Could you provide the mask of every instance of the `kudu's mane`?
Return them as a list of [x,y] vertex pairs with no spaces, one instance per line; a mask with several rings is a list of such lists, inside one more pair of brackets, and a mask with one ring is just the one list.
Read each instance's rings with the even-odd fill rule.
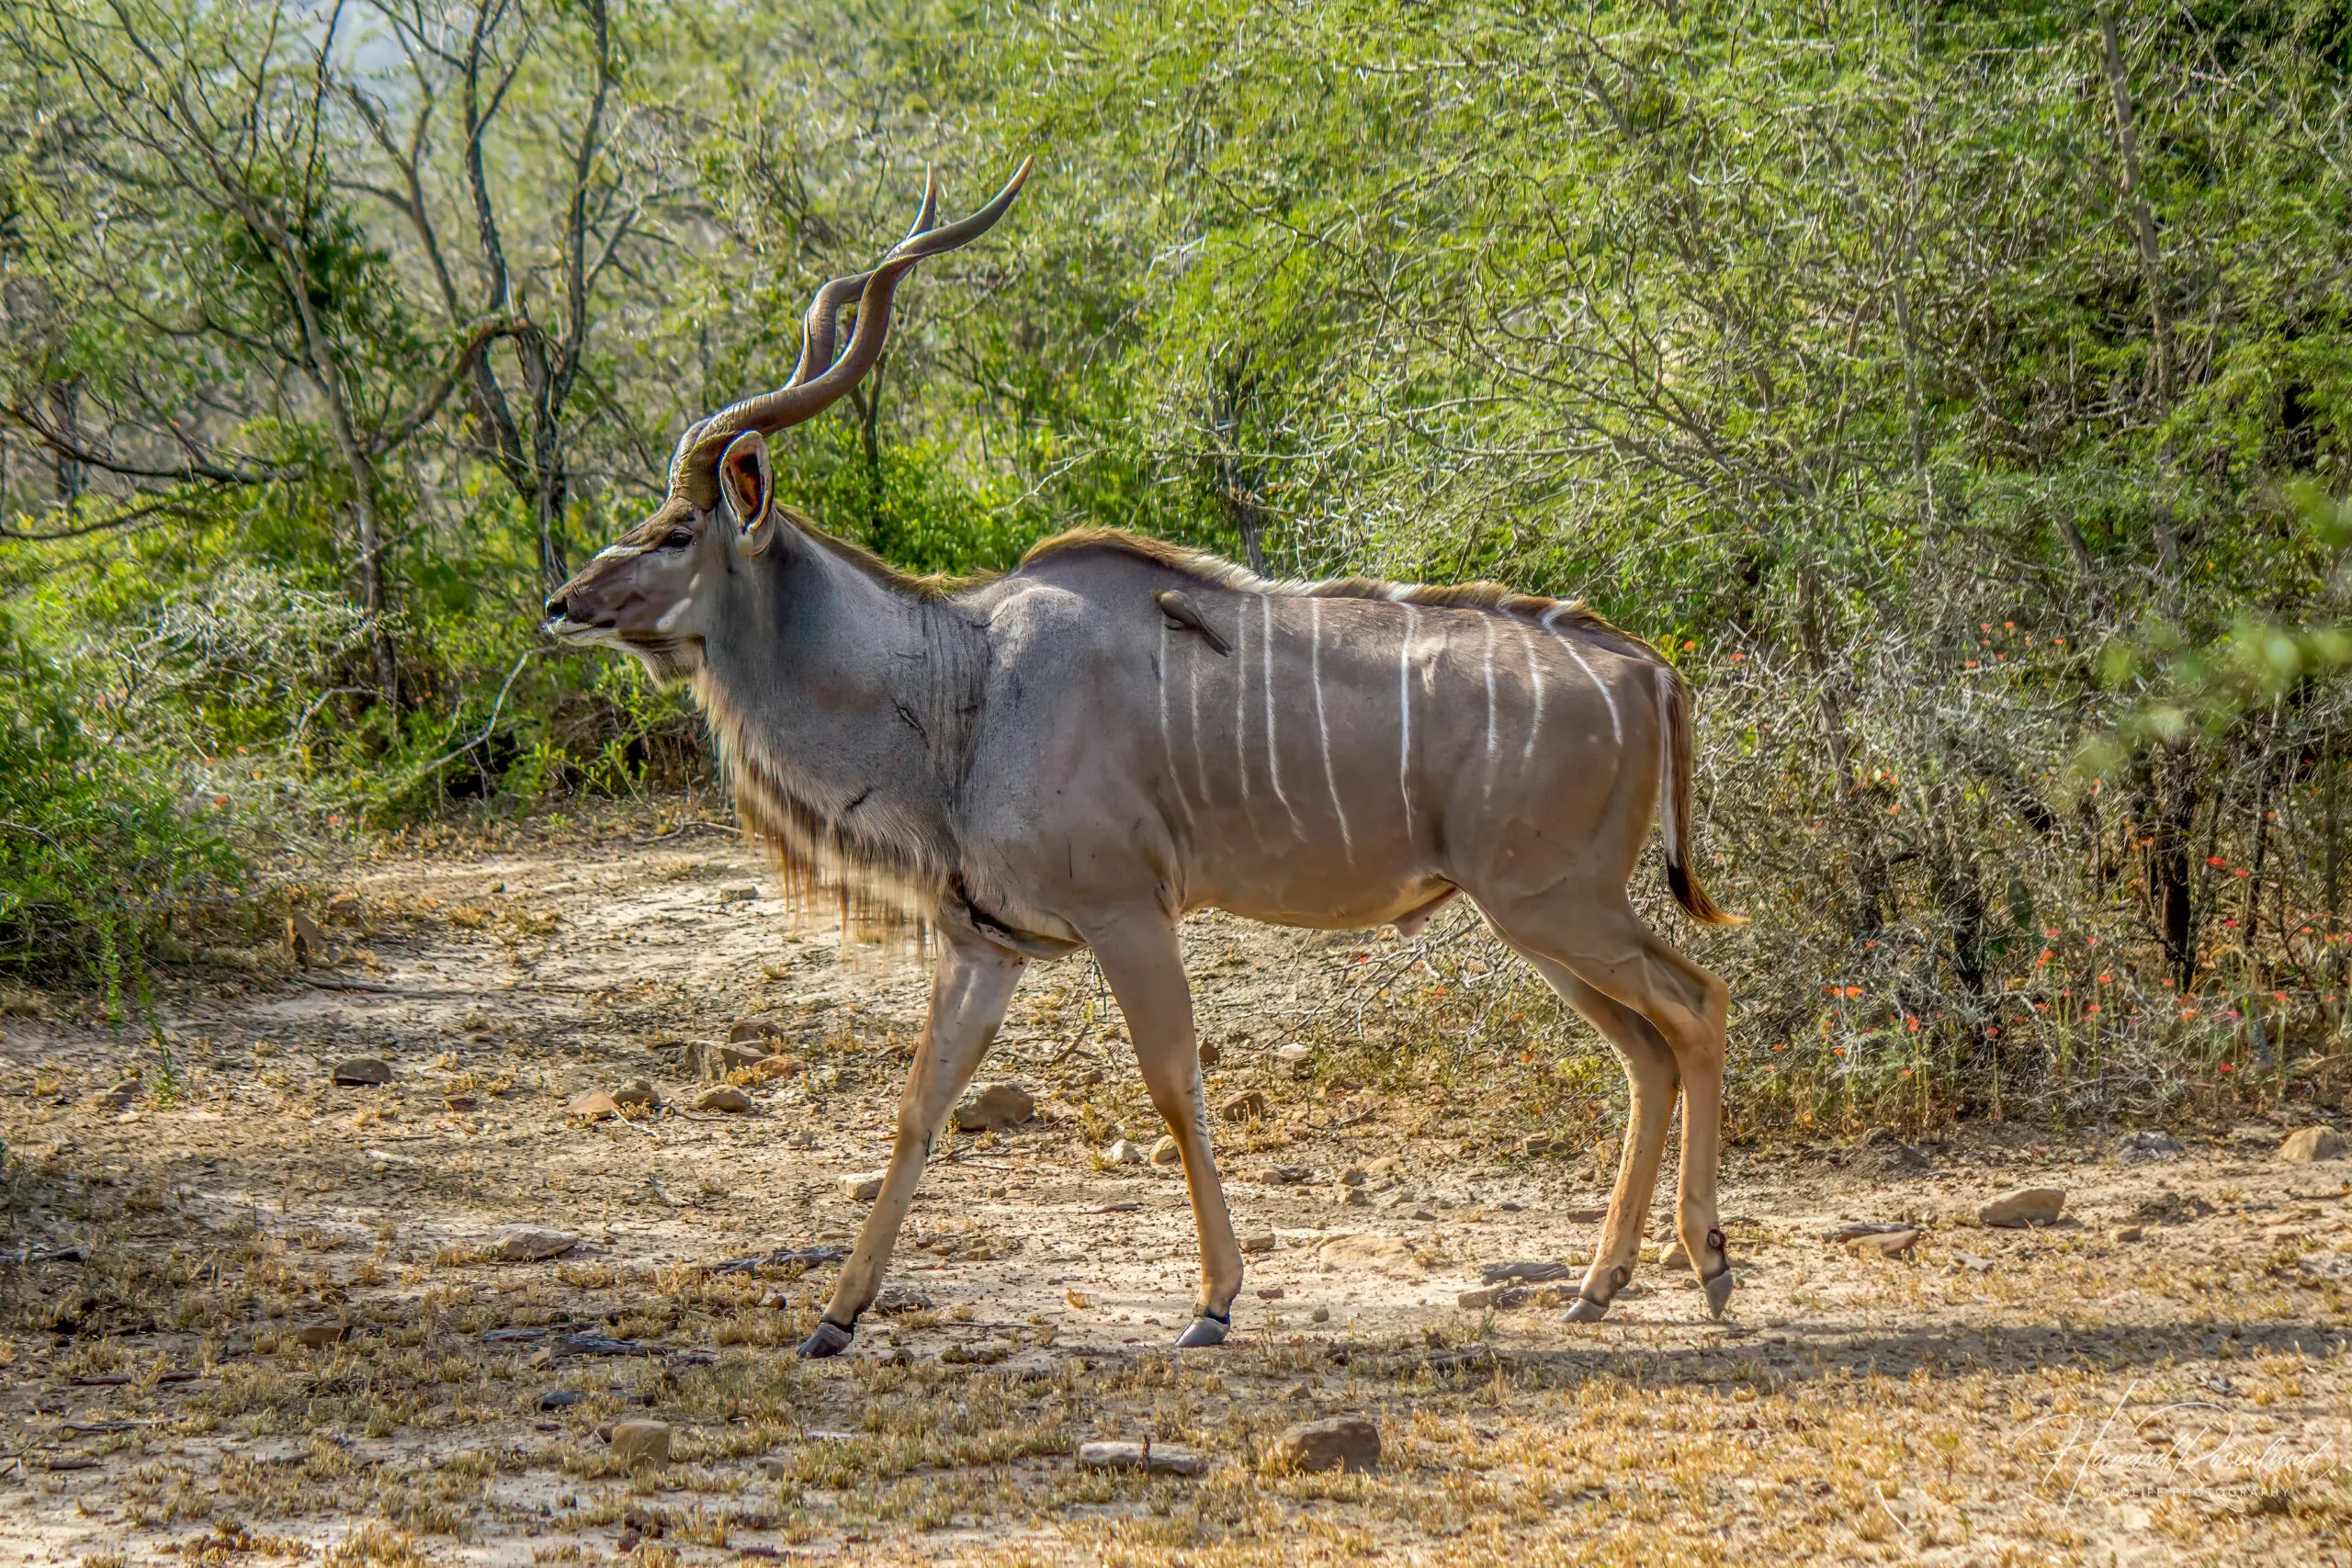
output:
[[1169,570],[1207,587],[1286,597],[1369,600],[1419,606],[1490,612],[1543,626],[1556,634],[1573,634],[1622,655],[1655,663],[1665,662],[1653,645],[1617,627],[1579,601],[1560,601],[1486,581],[1447,585],[1403,583],[1360,576],[1318,580],[1267,579],[1212,553],[1121,530],[1091,526],[1069,530],[1033,545],[1012,573],[913,576],[900,571],[859,546],[829,534],[797,513],[787,513],[793,523],[831,553],[893,592],[922,600],[944,600],[1048,559],[1090,552],[1124,554]]

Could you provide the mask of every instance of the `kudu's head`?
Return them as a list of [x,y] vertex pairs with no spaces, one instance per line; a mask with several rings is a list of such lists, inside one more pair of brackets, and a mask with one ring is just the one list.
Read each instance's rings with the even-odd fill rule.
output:
[[[825,283],[806,310],[802,352],[792,378],[780,389],[742,400],[689,427],[675,447],[664,504],[571,576],[546,603],[547,630],[562,642],[612,647],[639,657],[658,679],[684,679],[701,668],[705,641],[729,625],[730,600],[762,556],[781,566],[789,550],[770,552],[780,533],[765,435],[808,420],[847,393],[878,361],[888,333],[892,296],[899,281],[922,260],[959,247],[989,230],[1013,203],[1032,165],[1027,160],[989,204],[958,223],[934,228],[936,185],[930,186],[912,230],[873,270]],[[857,313],[849,345],[834,359],[838,315],[854,300]]]

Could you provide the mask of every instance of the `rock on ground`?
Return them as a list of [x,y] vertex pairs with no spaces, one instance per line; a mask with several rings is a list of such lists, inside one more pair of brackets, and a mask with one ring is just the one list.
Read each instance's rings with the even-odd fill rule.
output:
[[2017,1227],[2054,1223],[2063,1213],[2065,1198],[2064,1190],[2051,1188],[2026,1188],[2013,1190],[1987,1201],[1979,1211],[1980,1223],[1992,1226]]
[[617,1423],[608,1429],[607,1438],[616,1454],[625,1459],[660,1464],[668,1461],[673,1430],[666,1423],[650,1419],[634,1419]]
[[2346,1151],[2346,1140],[2331,1128],[2313,1126],[2299,1130],[2285,1140],[2278,1152],[2280,1158],[2289,1162],[2310,1163],[2345,1158]]
[[1381,1439],[1375,1424],[1359,1416],[1339,1416],[1292,1427],[1283,1433],[1273,1452],[1299,1472],[1314,1472],[1336,1469],[1352,1472],[1376,1471],[1381,1454]]
[[579,1236],[549,1228],[514,1225],[497,1234],[492,1244],[496,1256],[507,1261],[536,1261],[560,1255],[579,1244]]
[[1208,1457],[1184,1446],[1125,1441],[1097,1441],[1080,1444],[1075,1458],[1080,1469],[1125,1470],[1193,1476],[1203,1474],[1208,1467]]
[[369,1057],[355,1057],[337,1063],[331,1071],[334,1084],[347,1086],[380,1086],[390,1083],[392,1076],[390,1065],[381,1059]]
[[1141,1147],[1126,1138],[1122,1137],[1112,1144],[1103,1151],[1102,1158],[1106,1164],[1116,1165],[1140,1164],[1146,1162],[1146,1153]]
[[1035,1112],[1035,1098],[1019,1084],[1006,1080],[976,1085],[956,1106],[954,1114],[954,1126],[964,1131],[1003,1131],[1027,1122]]
[[569,1117],[594,1122],[619,1115],[620,1107],[614,1097],[602,1091],[587,1091],[574,1097],[567,1105],[566,1113]]
[[1853,1238],[1847,1244],[1849,1250],[1859,1256],[1890,1258],[1899,1258],[1908,1253],[1919,1239],[1920,1233],[1913,1228],[1880,1233]]
[[844,1174],[837,1179],[837,1190],[842,1197],[852,1201],[870,1201],[879,1196],[887,1174],[878,1170],[874,1172]]
[[698,1111],[741,1113],[751,1111],[752,1102],[741,1089],[730,1085],[720,1085],[704,1091],[694,1103]]
[[1267,1096],[1261,1090],[1252,1089],[1230,1097],[1219,1106],[1219,1114],[1222,1119],[1230,1122],[1264,1118],[1268,1112]]
[[287,944],[293,961],[300,966],[325,958],[328,942],[320,929],[302,910],[295,909],[288,914],[285,926]]
[[663,1103],[661,1097],[647,1080],[636,1079],[626,1083],[612,1093],[611,1100],[621,1108],[658,1108]]
[[1181,1149],[1173,1135],[1164,1135],[1154,1144],[1150,1152],[1150,1162],[1156,1166],[1170,1166],[1179,1163],[1181,1156]]
[[2119,1140],[2117,1149],[2119,1157],[2127,1162],[2167,1158],[2184,1153],[2184,1145],[2177,1137],[2158,1130],[2140,1130],[2127,1134]]

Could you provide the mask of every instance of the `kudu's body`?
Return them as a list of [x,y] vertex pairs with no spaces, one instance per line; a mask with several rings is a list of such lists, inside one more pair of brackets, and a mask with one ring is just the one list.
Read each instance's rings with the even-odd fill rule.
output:
[[903,577],[776,508],[757,428],[727,434],[713,505],[674,481],[671,504],[577,576],[548,605],[557,635],[625,649],[692,686],[714,725],[745,824],[792,863],[886,896],[933,922],[941,936],[929,1023],[901,1101],[893,1160],[863,1234],[805,1354],[836,1353],[876,1293],[933,1141],[987,1051],[1026,962],[1091,947],[1125,1017],[1149,1094],[1177,1141],[1201,1237],[1204,1285],[1182,1345],[1221,1340],[1243,1269],[1214,1162],[1178,925],[1187,910],[1213,907],[1273,923],[1328,929],[1415,924],[1458,892],[1620,1051],[1634,1101],[1603,1238],[1572,1316],[1597,1317],[1630,1276],[1679,1081],[1686,1108],[1679,1230],[1718,1312],[1733,1285],[1714,1207],[1725,999],[1722,984],[1647,931],[1627,901],[1625,885],[1661,805],[1670,884],[1695,917],[1724,920],[1689,873],[1690,744],[1687,693],[1656,652],[1578,608],[1486,585],[1430,590],[1366,582],[1269,583],[1214,558],[1118,534],[1081,533],[1042,544],[1014,573],[956,592]]

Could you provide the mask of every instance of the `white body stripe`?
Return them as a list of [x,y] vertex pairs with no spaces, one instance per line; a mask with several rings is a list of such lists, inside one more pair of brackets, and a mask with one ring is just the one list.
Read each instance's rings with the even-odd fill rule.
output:
[[1544,683],[1535,642],[1523,625],[1518,625],[1526,660],[1532,700],[1532,716],[1521,760],[1522,771],[1532,760],[1540,731],[1544,707]]
[[1487,705],[1487,722],[1482,782],[1482,807],[1489,804],[1497,766],[1498,724],[1498,698],[1494,663],[1495,643],[1495,619],[1491,615],[1483,618],[1485,630],[1484,673]]
[[1162,616],[1159,626],[1158,675],[1159,719],[1164,756],[1173,789],[1188,827],[1192,824],[1193,815],[1173,753],[1168,694],[1170,638],[1168,622]]
[[1680,865],[1682,859],[1677,833],[1674,810],[1673,727],[1671,721],[1670,694],[1674,674],[1669,669],[1659,668],[1655,674],[1657,691],[1660,755],[1659,815],[1666,861],[1672,865]]
[[1295,833],[1303,838],[1305,831],[1295,808],[1289,800],[1281,780],[1278,757],[1276,715],[1272,666],[1273,641],[1270,596],[1261,596],[1261,653],[1267,761],[1272,788],[1292,820]]
[[1200,740],[1201,728],[1199,679],[1201,658],[1199,642],[1189,637],[1185,641],[1188,651],[1188,692],[1190,709],[1190,736],[1195,769],[1196,780],[1205,808],[1213,805],[1214,801]]
[[1556,605],[1543,616],[1542,624],[1567,651],[1591,681],[1603,698],[1611,721],[1613,739],[1622,747],[1623,739],[1621,717],[1612,694],[1571,639],[1557,633],[1553,623],[1568,606]]
[[1411,751],[1410,658],[1412,643],[1418,619],[1415,608],[1408,604],[1405,608],[1407,621],[1405,634],[1400,645],[1399,668],[1400,738],[1399,785],[1404,807],[1406,833],[1409,838],[1413,829],[1413,810],[1410,796],[1409,767]]
[[1352,862],[1352,837],[1337,785],[1319,670],[1319,622],[1320,598],[1310,598],[1310,672],[1323,765],[1329,792],[1349,859]]
[[1236,617],[1234,659],[1236,681],[1236,727],[1233,750],[1239,778],[1240,795],[1246,814],[1251,797],[1247,758],[1248,721],[1247,639],[1248,616],[1245,611]]

